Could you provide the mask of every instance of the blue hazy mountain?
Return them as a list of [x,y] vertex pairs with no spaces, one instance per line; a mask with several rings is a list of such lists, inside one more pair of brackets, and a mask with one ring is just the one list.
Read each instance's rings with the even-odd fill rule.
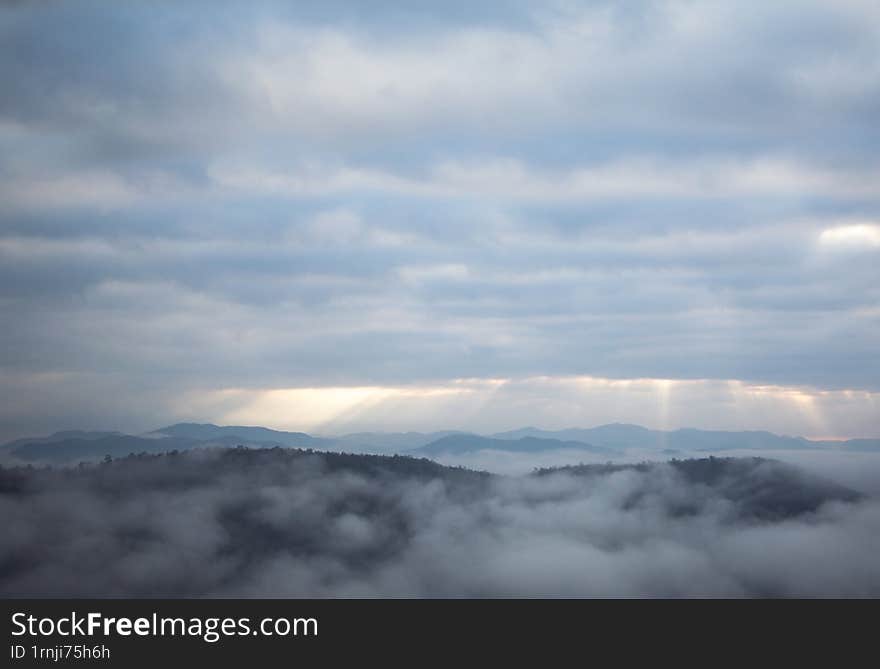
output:
[[696,451],[821,449],[841,451],[880,452],[880,439],[854,439],[846,441],[815,441],[799,437],[783,436],[764,431],[718,431],[687,428],[670,431],[653,430],[637,425],[615,423],[596,427],[547,430],[531,427],[485,436],[456,431],[383,433],[379,432],[352,433],[336,437],[319,437],[300,432],[288,432],[257,426],[220,426],[212,424],[178,423],[141,435],[102,431],[64,431],[45,436],[16,439],[0,447],[0,453],[4,458],[30,463],[50,462],[65,463],[124,456],[133,453],[157,453],[201,447],[225,447],[241,445],[262,448],[283,447],[359,453],[397,454],[410,453],[425,456],[492,450],[525,453],[534,453],[555,450],[576,450],[612,456],[630,449],[652,451],[664,456]]
[[47,444],[61,442],[71,440],[97,440],[111,437],[124,436],[124,433],[113,431],[94,431],[72,430],[60,431],[44,437],[27,437],[14,440],[5,444],[2,448],[7,449],[13,449],[26,444]]
[[240,445],[260,447],[332,448],[332,441],[297,432],[283,432],[262,427],[220,426],[209,424],[179,423],[139,436],[113,432],[94,432],[72,431],[57,432],[47,437],[21,438],[2,446],[3,453],[12,459],[28,463],[46,462],[57,463],[68,463],[102,458],[109,455],[114,458],[137,453],[158,453],[187,450],[198,447],[230,447]]
[[343,451],[363,453],[403,453],[426,445],[434,441],[448,436],[466,434],[465,432],[448,430],[426,433],[412,431],[387,433],[379,432],[364,432],[348,434],[332,438],[334,449]]
[[[853,439],[840,443],[839,447],[845,450],[851,451],[880,452],[880,439]],[[817,442],[824,444],[833,444],[836,442]]]
[[514,439],[499,439],[470,434],[457,434],[444,437],[411,451],[413,455],[425,456],[445,454],[456,454],[469,453],[484,450],[494,450],[511,452],[530,453],[557,450],[577,450],[608,455],[613,454],[612,450],[580,441],[574,441],[526,436]]
[[184,423],[178,423],[155,431],[149,434],[155,436],[164,436],[191,439],[202,442],[208,442],[220,440],[225,442],[234,441],[244,445],[277,446],[307,448],[322,448],[330,445],[330,440],[309,435],[305,433],[280,431],[258,426],[220,426],[212,424]]
[[54,463],[61,464],[101,458],[108,456],[115,458],[137,453],[160,453],[190,449],[197,446],[201,443],[192,439],[174,437],[158,438],[151,438],[120,434],[113,434],[109,436],[89,438],[78,437],[53,439],[54,435],[48,438],[20,439],[5,445],[2,451],[13,459],[28,463]]
[[628,448],[665,448],[670,446],[660,444],[655,431],[636,425],[615,423],[591,428],[573,428],[558,430],[545,430],[533,427],[529,427],[494,434],[490,436],[497,439],[521,439],[525,437],[566,441],[585,442],[599,447],[617,450]]
[[685,428],[669,431],[653,430],[638,425],[615,423],[591,428],[574,428],[559,430],[547,430],[531,427],[490,435],[496,439],[514,440],[529,437],[564,440],[582,441],[601,447],[615,450],[636,449],[682,451],[763,450],[781,450],[827,448],[847,450],[880,450],[880,440],[862,439],[842,442],[826,441],[814,441],[799,437],[784,436],[765,431],[725,431]]

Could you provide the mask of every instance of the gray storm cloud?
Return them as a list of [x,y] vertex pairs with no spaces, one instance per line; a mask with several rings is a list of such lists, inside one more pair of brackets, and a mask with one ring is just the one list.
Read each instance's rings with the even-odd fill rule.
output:
[[880,594],[880,569],[875,558],[880,544],[880,509],[875,500],[829,501],[810,512],[767,517],[749,511],[768,489],[778,485],[815,486],[811,478],[769,461],[744,469],[727,490],[751,492],[722,495],[724,489],[692,480],[670,465],[616,470],[590,478],[566,470],[537,476],[499,478],[402,458],[372,460],[343,455],[322,457],[279,451],[233,450],[126,459],[76,470],[5,470],[0,504],[7,524],[0,542],[0,591],[3,595],[276,596],[864,596]]

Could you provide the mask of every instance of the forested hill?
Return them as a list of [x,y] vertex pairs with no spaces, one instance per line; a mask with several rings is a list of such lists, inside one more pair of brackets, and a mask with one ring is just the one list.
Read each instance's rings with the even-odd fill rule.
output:
[[[640,465],[571,467],[518,477],[498,476],[404,456],[353,455],[284,448],[215,448],[156,454],[141,454],[68,468],[20,466],[0,470],[0,513],[6,523],[0,537],[0,596],[399,596],[460,596],[630,592],[631,580],[606,591],[582,556],[611,568],[657,541],[687,556],[707,549],[718,536],[738,537],[752,526],[770,527],[817,510],[824,502],[857,500],[856,493],[769,460],[704,459]],[[750,566],[735,584],[720,574],[692,587],[697,595],[708,587],[735,594],[776,592],[764,582],[752,583]],[[691,581],[661,576],[637,584],[637,593],[674,594]],[[514,564],[515,577],[493,581],[494,564]],[[650,573],[658,557],[647,553],[637,573]],[[553,580],[557,563],[571,572],[558,584]],[[517,562],[529,550],[538,561]],[[726,559],[706,554],[705,562]]]
[[232,448],[209,448],[153,453],[130,454],[117,460],[110,457],[99,463],[83,463],[76,467],[22,466],[0,468],[0,493],[24,492],[35,484],[93,483],[108,491],[118,488],[123,495],[123,488],[183,488],[206,485],[228,475],[243,477],[257,476],[263,483],[285,484],[294,473],[316,477],[338,474],[358,475],[369,479],[432,480],[459,483],[479,482],[490,478],[491,474],[459,467],[444,466],[428,459],[394,455],[364,455],[278,447],[257,449],[236,447]]
[[[701,494],[671,500],[670,513],[693,513],[696,503],[701,503],[711,497],[717,497],[731,503],[740,517],[779,519],[815,511],[825,503],[831,501],[855,502],[862,498],[861,494],[837,483],[811,474],[791,465],[760,457],[738,458],[709,457],[700,459],[672,460],[662,466],[671,470],[689,488]],[[619,465],[609,464],[581,465],[539,469],[533,475],[542,476],[565,474],[588,479],[629,471],[645,474],[657,471],[661,466],[656,463],[640,463]],[[652,490],[648,487],[635,493],[634,499],[651,494]]]
[[[112,496],[132,496],[143,490],[185,490],[214,485],[220,480],[249,478],[259,485],[285,486],[307,479],[320,479],[340,475],[387,483],[440,481],[449,486],[467,486],[471,491],[484,489],[487,495],[492,483],[507,477],[460,467],[442,465],[429,459],[395,455],[365,455],[277,447],[260,449],[238,447],[197,449],[156,454],[142,453],[96,463],[83,463],[77,467],[19,466],[0,469],[0,494],[15,495],[37,489],[88,486]],[[596,464],[537,469],[530,476],[539,477],[566,475],[588,480],[629,472],[647,475],[646,481],[674,475],[682,486],[701,492],[697,497],[718,496],[739,506],[746,516],[780,517],[814,511],[827,501],[856,501],[861,496],[857,492],[784,463],[760,457],[740,458],[706,458],[632,464]],[[651,486],[646,484],[640,494],[651,494]]]

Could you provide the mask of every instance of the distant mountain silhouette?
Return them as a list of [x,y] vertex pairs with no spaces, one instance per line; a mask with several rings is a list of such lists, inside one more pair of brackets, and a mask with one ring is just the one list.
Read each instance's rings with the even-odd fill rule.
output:
[[550,430],[528,427],[486,436],[456,431],[385,433],[375,432],[355,433],[334,437],[319,437],[300,432],[286,432],[258,426],[220,426],[212,424],[178,423],[138,436],[112,432],[88,431],[65,431],[46,436],[16,439],[0,447],[2,459],[32,463],[75,463],[79,461],[124,456],[131,453],[157,453],[201,447],[228,447],[232,446],[301,448],[356,453],[411,453],[421,456],[462,453],[489,450],[524,453],[534,453],[552,450],[576,450],[612,456],[628,449],[654,451],[661,455],[673,455],[694,451],[828,449],[839,451],[880,451],[880,439],[854,439],[846,441],[814,441],[800,437],[782,436],[764,431],[715,431],[687,428],[670,431],[653,430],[637,425],[616,423],[589,428]]
[[199,445],[197,440],[171,437],[163,438],[147,438],[128,435],[113,435],[94,438],[73,438],[49,440],[20,440],[4,446],[4,450],[15,459],[28,463],[43,462],[60,464],[100,458],[105,456],[120,457],[135,453],[160,453],[193,448]]
[[12,449],[27,444],[39,443],[45,444],[77,439],[82,440],[96,440],[110,437],[125,436],[123,433],[112,431],[95,431],[68,430],[57,432],[45,437],[29,437],[17,439],[2,446],[5,449]]
[[498,439],[468,434],[458,434],[444,437],[419,448],[413,449],[410,454],[418,455],[462,454],[485,450],[496,450],[512,452],[530,453],[555,450],[573,450],[584,451],[608,455],[614,453],[610,449],[594,446],[590,444],[578,441],[567,441],[527,436],[516,439]]
[[240,445],[269,448],[274,447],[328,448],[332,446],[332,441],[296,432],[283,432],[261,427],[219,426],[208,424],[181,423],[162,428],[142,436],[137,436],[111,432],[89,432],[71,431],[61,432],[45,437],[18,439],[3,446],[3,451],[16,460],[28,463],[44,462],[53,463],[75,463],[79,461],[99,459],[109,455],[114,458],[136,453],[158,453],[187,450],[199,447],[230,447]]
[[575,428],[559,430],[544,430],[532,427],[491,435],[498,439],[518,439],[525,436],[552,439],[583,441],[602,447],[618,450],[629,449],[665,449],[685,451],[756,450],[782,450],[828,448],[851,450],[880,450],[880,440],[853,440],[846,442],[813,441],[800,437],[783,436],[764,431],[725,431],[684,428],[671,431],[653,430],[637,425],[614,423],[591,428]]
[[305,433],[280,431],[258,426],[219,426],[212,424],[178,423],[155,431],[150,434],[165,436],[187,438],[203,442],[218,440],[233,441],[243,444],[247,444],[309,448],[319,448],[329,445],[330,440],[312,436]]
[[[858,451],[873,452],[880,451],[880,439],[852,439],[844,442],[839,446],[845,450],[852,451]],[[833,442],[821,442],[824,443],[835,443]]]
[[572,428],[552,431],[531,427],[490,435],[494,438],[501,439],[519,439],[526,437],[584,442],[605,448],[613,449],[667,447],[659,445],[655,431],[636,425],[614,423],[586,429],[582,428]]
[[370,432],[353,433],[331,438],[334,448],[345,451],[375,453],[401,453],[415,449],[447,436],[469,434],[464,432],[448,430],[428,433],[416,432],[398,432],[392,433]]

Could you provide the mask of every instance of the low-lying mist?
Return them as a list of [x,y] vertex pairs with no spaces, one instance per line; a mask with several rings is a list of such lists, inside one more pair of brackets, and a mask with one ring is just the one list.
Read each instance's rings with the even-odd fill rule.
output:
[[14,468],[0,471],[0,512],[6,523],[0,539],[0,592],[3,596],[464,597],[880,596],[880,506],[874,498],[858,495],[788,465],[759,459],[702,461],[691,470],[674,463],[635,467],[571,468],[518,476],[497,476],[404,457],[353,456],[280,449],[213,449],[166,455],[133,456],[103,464],[67,469]]
[[[710,455],[718,457],[742,457],[754,454],[791,464],[805,470],[831,479],[868,495],[880,497],[880,452],[837,452],[826,449],[764,450],[757,452],[742,450],[714,451]],[[495,450],[484,450],[461,454],[441,454],[434,457],[436,461],[449,466],[483,470],[498,474],[513,476],[528,474],[536,468],[559,467],[582,463],[591,464],[603,464],[609,460],[609,456],[570,449],[560,449],[540,452],[507,452]],[[614,463],[633,463],[663,460],[671,458],[705,458],[710,454],[704,451],[677,451],[673,453],[663,453],[650,449],[630,449],[613,454]]]

